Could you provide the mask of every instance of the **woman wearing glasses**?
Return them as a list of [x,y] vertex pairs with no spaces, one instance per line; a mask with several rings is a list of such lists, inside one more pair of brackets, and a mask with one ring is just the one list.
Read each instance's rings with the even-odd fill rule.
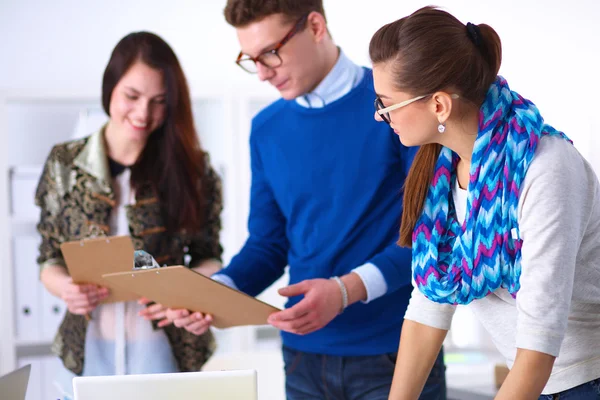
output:
[[210,165],[207,154],[200,147],[194,126],[189,92],[185,77],[176,56],[168,44],[152,33],[137,32],[126,36],[115,47],[104,73],[102,88],[102,104],[110,120],[105,126],[89,137],[55,146],[50,154],[37,190],[36,203],[42,210],[38,227],[42,240],[38,259],[41,269],[41,280],[49,292],[65,301],[68,309],[55,340],[53,350],[63,360],[64,368],[56,379],[67,397],[72,397],[71,379],[77,375],[102,375],[156,373],[199,370],[215,349],[211,331],[197,335],[164,322],[165,310],[158,304],[146,306],[147,301],[101,304],[109,290],[91,285],[74,283],[68,273],[60,248],[60,243],[82,239],[97,234],[130,236],[135,249],[142,249],[153,255],[160,264],[184,265],[184,255],[190,258],[189,266],[208,276],[219,269],[222,250],[219,241],[221,202],[220,181]]
[[427,7],[381,28],[370,41],[370,55],[374,65],[374,86],[378,94],[376,119],[388,122],[406,146],[421,146],[406,181],[399,245],[412,248],[414,289],[403,327],[390,399],[416,399],[447,333],[456,305],[468,305],[486,328],[511,369],[496,399],[553,399],[557,398],[600,399],[600,204],[600,188],[597,177],[566,136],[545,123],[535,105],[510,89],[506,80],[497,76],[501,61],[501,41],[490,25],[465,25],[446,12]]

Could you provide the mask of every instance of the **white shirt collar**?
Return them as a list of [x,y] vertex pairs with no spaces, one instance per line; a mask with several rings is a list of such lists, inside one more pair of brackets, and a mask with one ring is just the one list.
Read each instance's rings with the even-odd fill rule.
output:
[[322,108],[347,94],[360,83],[364,75],[364,69],[350,60],[340,48],[338,59],[332,69],[313,91],[296,98],[296,102],[300,105],[307,108]]

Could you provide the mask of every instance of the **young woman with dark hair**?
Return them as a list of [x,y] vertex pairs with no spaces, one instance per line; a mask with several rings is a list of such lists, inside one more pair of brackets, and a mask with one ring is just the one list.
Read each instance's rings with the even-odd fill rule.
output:
[[85,239],[95,235],[129,235],[136,249],[142,249],[153,255],[159,264],[178,265],[189,259],[189,267],[207,275],[219,270],[222,251],[219,241],[220,215],[222,207],[220,182],[198,140],[193,121],[190,96],[185,76],[173,51],[165,41],[152,33],[138,32],[126,36],[115,47],[105,71],[102,88],[102,103],[109,118],[108,123],[97,132],[86,138],[57,145],[51,151],[36,193],[36,203],[42,209],[38,227],[42,240],[38,259],[41,269],[41,280],[49,292],[65,301],[68,309],[55,340],[53,350],[62,360],[65,368],[57,379],[67,398],[72,396],[71,378],[77,375],[103,375],[198,371],[214,351],[214,340],[210,331],[198,336],[164,321],[165,311],[160,304],[149,305],[147,301],[101,304],[109,290],[93,285],[72,283],[59,247],[62,242]]

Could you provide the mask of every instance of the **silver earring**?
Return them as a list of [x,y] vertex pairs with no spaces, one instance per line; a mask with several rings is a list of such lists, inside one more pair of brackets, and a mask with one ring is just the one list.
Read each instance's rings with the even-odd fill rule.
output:
[[444,133],[446,129],[446,127],[444,123],[440,123],[438,126],[438,132],[440,133]]

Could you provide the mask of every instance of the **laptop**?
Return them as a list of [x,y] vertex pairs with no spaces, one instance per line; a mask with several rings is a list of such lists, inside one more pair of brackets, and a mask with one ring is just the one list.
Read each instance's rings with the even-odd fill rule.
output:
[[237,371],[222,371],[152,374],[111,376],[77,377],[73,378],[74,400],[130,400],[134,399],[157,400],[175,399],[180,400],[258,400],[257,383],[257,375],[255,370],[241,370]]
[[27,365],[3,376],[0,379],[0,396],[2,400],[25,400],[31,367],[31,365]]

